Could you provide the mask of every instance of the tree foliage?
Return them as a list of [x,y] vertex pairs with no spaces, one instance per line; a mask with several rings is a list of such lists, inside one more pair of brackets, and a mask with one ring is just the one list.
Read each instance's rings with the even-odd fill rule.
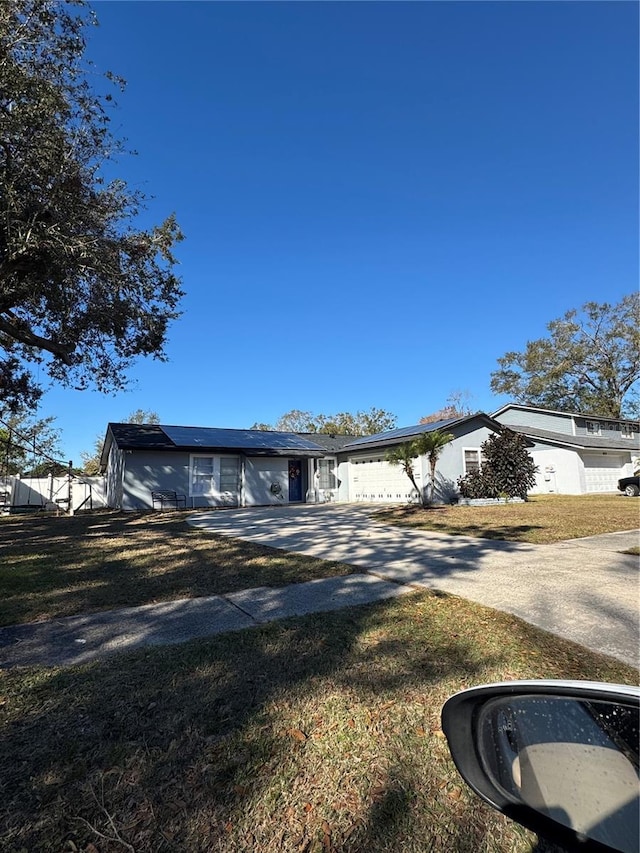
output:
[[313,428],[314,415],[310,411],[306,411],[295,409],[292,410],[282,415],[278,420],[272,429],[285,432],[311,432],[318,431]]
[[357,411],[356,413],[342,412],[330,416],[318,415],[315,419],[316,432],[327,434],[363,436],[377,434],[394,428],[397,420],[396,416],[382,409],[373,407],[367,411]]
[[60,432],[54,425],[55,420],[53,416],[37,419],[22,411],[7,416],[0,426],[0,470],[3,476],[29,473],[36,474],[56,473],[61,467],[60,458],[62,454],[60,447]]
[[472,396],[469,391],[463,390],[452,392],[447,398],[444,406],[440,409],[420,419],[419,423],[424,424],[435,423],[440,421],[463,417],[471,414],[470,400]]
[[633,414],[634,387],[640,378],[640,293],[626,295],[619,304],[588,302],[579,310],[572,310],[548,324],[549,337],[528,342],[524,352],[509,352],[497,361],[501,367],[491,375],[491,388],[495,393],[508,395],[516,402],[558,410],[580,412],[612,418]]
[[[81,451],[80,455],[82,462],[82,472],[89,476],[97,475],[100,471],[100,462],[104,445],[104,435],[99,435],[95,437],[93,449],[90,451]],[[161,420],[157,412],[150,410],[136,409],[122,421],[123,423],[140,424],[159,424]]]
[[[418,436],[412,441],[391,447],[386,454],[386,461],[394,465],[399,465],[410,480],[418,495],[421,504],[425,506],[434,500],[437,461],[446,445],[455,438],[452,434],[442,432],[437,429]],[[423,455],[427,457],[430,468],[430,480],[428,494],[418,486],[415,479],[414,460]]]
[[505,428],[501,432],[492,434],[481,446],[482,465],[479,471],[471,472],[457,482],[463,498],[495,498],[505,495],[509,497],[519,497],[526,500],[528,490],[535,485],[535,474],[537,467],[527,449],[525,436]]
[[152,410],[144,410],[139,408],[135,410],[125,419],[124,423],[137,424],[160,424],[160,419],[158,413]]
[[427,498],[427,502],[433,502],[435,494],[436,472],[437,462],[446,445],[454,439],[454,435],[438,430],[434,430],[421,434],[415,441],[416,447],[420,455],[426,455],[430,468],[430,475],[429,494]]
[[418,485],[415,478],[414,461],[420,455],[415,442],[406,442],[387,449],[385,457],[386,461],[393,465],[399,465],[409,479],[415,490],[421,504],[424,505],[424,497],[422,489]]
[[374,407],[367,411],[359,411],[355,413],[341,412],[333,415],[315,414],[310,411],[294,409],[282,415],[274,426],[257,422],[253,424],[252,429],[267,430],[273,429],[288,432],[301,432],[356,436],[371,435],[386,431],[394,428],[397,420],[396,416],[382,409]]
[[120,389],[126,385],[126,372],[134,356],[145,355],[163,359],[168,323],[179,315],[177,308],[182,292],[174,270],[173,246],[183,237],[173,216],[149,230],[138,230],[133,223],[145,205],[145,196],[121,180],[106,180],[105,171],[124,150],[123,143],[111,134],[109,110],[113,103],[112,86],[122,87],[123,82],[111,74],[99,79],[84,58],[86,28],[95,21],[81,0],[73,6],[51,0],[13,0],[0,6],[0,392],[5,410],[35,403],[41,392],[32,366],[39,364],[52,380],[83,389],[91,385],[103,391]]

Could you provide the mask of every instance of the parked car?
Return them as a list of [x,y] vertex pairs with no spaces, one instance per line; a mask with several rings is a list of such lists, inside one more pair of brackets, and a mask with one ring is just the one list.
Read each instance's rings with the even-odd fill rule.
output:
[[623,492],[627,496],[636,496],[640,495],[640,475],[636,475],[624,478],[623,478],[618,481],[618,489]]
[[455,764],[465,781],[485,802],[565,850],[586,853],[636,853],[640,848],[640,790],[638,777],[640,742],[640,689],[631,686],[569,681],[514,681],[466,689],[450,698],[442,709],[442,725]]

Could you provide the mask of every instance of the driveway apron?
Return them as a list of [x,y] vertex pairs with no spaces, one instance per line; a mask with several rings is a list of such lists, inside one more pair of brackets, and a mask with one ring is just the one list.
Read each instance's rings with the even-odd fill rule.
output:
[[535,545],[456,536],[394,527],[376,522],[370,515],[377,508],[370,505],[333,505],[329,504],[217,511],[195,515],[187,519],[193,527],[301,554],[348,563],[389,582],[441,590],[516,615],[531,624],[638,667],[639,659],[639,593],[638,558],[612,550],[623,543],[621,538],[590,543],[588,539],[563,542],[553,545]]

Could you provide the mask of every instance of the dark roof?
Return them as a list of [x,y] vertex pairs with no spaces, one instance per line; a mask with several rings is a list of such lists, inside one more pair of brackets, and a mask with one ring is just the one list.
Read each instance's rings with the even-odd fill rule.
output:
[[419,424],[407,427],[395,429],[372,435],[359,437],[355,439],[345,446],[345,449],[349,449],[363,447],[370,445],[383,443],[398,443],[405,439],[411,438],[418,435],[438,429],[442,429],[460,420],[458,417],[450,419],[426,424]]
[[340,450],[347,444],[355,440],[358,437],[350,435],[327,434],[321,433],[298,433],[303,437],[308,439],[324,448],[328,452],[336,452]]
[[521,433],[530,438],[537,438],[541,440],[579,448],[592,449],[639,451],[638,441],[633,439],[613,438],[594,436],[578,436],[541,429],[528,426],[507,424],[505,427],[514,431]]
[[109,423],[108,428],[114,441],[120,449],[176,449],[174,444],[159,425],[151,424]]
[[107,438],[111,437],[119,449],[142,450],[194,450],[247,452],[253,455],[322,457],[325,449],[318,443],[296,434],[272,431],[227,429],[162,425],[109,423],[108,427]]
[[505,427],[481,411],[473,414],[426,424],[419,424],[407,427],[387,431],[369,436],[360,437],[343,446],[343,450],[347,451],[394,445],[413,438],[419,435],[437,430],[444,431],[451,431],[462,425],[475,419],[479,419],[487,426],[496,431],[501,431]]
[[175,426],[161,426],[176,447],[195,449],[230,449],[242,451],[249,451],[253,454],[276,455],[323,455],[323,448],[317,443],[309,440],[295,433],[274,431]]
[[578,418],[603,422],[603,421],[634,425],[638,426],[638,420],[612,417],[601,415],[555,410],[518,403],[509,403],[502,406],[491,414],[493,418],[509,409],[514,409],[560,415],[571,418]]

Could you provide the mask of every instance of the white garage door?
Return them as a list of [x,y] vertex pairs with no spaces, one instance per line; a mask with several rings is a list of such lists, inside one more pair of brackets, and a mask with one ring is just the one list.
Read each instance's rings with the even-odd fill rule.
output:
[[609,492],[616,491],[618,479],[622,476],[623,458],[617,455],[585,454],[583,458],[585,473],[585,480],[586,492]]
[[[360,501],[407,502],[417,497],[409,479],[400,466],[390,464],[381,457],[372,457],[368,458],[350,458],[349,463],[349,500],[354,501]],[[416,481],[420,484],[419,474],[416,470]]]

